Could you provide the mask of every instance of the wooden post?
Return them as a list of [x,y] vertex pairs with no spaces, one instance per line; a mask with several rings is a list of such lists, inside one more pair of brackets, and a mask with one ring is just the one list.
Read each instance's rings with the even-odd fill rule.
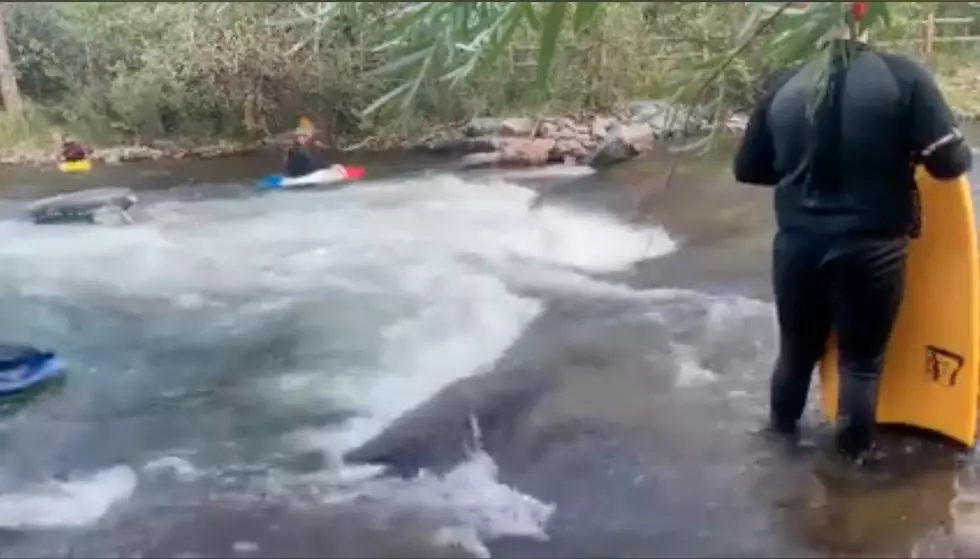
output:
[[5,3],[0,3],[0,94],[6,112],[15,117],[23,117],[23,102],[17,82],[16,70],[12,62],[4,26],[3,13],[7,7]]
[[923,45],[923,54],[928,57],[931,57],[933,53],[934,47],[936,28],[935,15],[936,7],[934,3],[929,8],[925,24],[925,35]]

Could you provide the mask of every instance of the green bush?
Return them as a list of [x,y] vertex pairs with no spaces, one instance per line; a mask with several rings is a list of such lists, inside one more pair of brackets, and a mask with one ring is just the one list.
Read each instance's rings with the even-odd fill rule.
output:
[[[559,30],[547,92],[536,86],[542,29],[518,28],[496,57],[476,59],[464,79],[454,83],[424,75],[409,110],[381,112],[362,119],[362,111],[381,96],[437,64],[449,69],[469,58],[459,45],[477,39],[481,26],[509,8],[544,14],[554,3],[459,3],[425,25],[397,28],[398,15],[408,7],[435,3],[369,2],[204,3],[122,2],[57,3],[9,3],[5,18],[10,48],[29,110],[23,123],[0,117],[0,147],[48,143],[53,126],[70,131],[94,143],[145,142],[163,138],[200,141],[265,136],[293,127],[301,115],[310,117],[338,141],[354,142],[366,137],[408,136],[433,126],[479,115],[549,111],[607,111],[630,99],[661,97],[676,87],[675,79],[712,56],[731,48],[750,8],[746,3],[675,2],[603,3],[595,16]],[[724,70],[720,84],[730,105],[745,106],[752,100],[755,84],[766,68],[749,51]],[[454,29],[429,66],[408,65],[381,75],[370,74],[448,27]],[[901,43],[921,33],[914,23],[928,3],[894,3],[896,23],[880,37]],[[973,46],[942,45],[941,57],[956,54],[958,74],[976,65]],[[941,15],[971,13],[967,7],[942,2]]]

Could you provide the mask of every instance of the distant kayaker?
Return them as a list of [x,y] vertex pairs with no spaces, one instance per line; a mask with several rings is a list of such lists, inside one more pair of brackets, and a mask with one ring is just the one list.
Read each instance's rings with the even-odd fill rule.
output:
[[325,159],[319,151],[328,148],[325,144],[314,138],[315,130],[306,126],[302,126],[293,131],[290,145],[286,152],[284,162],[284,175],[288,177],[297,177],[306,175],[328,166]]
[[973,157],[931,72],[908,56],[878,51],[861,40],[841,38],[828,44],[830,65],[823,91],[813,89],[814,77],[822,71],[816,61],[783,71],[774,78],[754,109],[733,165],[736,179],[741,182],[775,187],[777,230],[774,240],[772,277],[779,328],[779,354],[771,380],[770,427],[778,433],[795,436],[807,399],[814,367],[823,355],[831,330],[837,334],[839,353],[839,387],[836,447],[849,463],[864,464],[871,455],[878,389],[885,351],[904,291],[903,279],[909,237],[915,234],[918,219],[914,165],[922,165],[937,179],[955,179],[970,170]]
[[88,158],[90,151],[86,146],[76,139],[69,135],[63,134],[60,138],[60,160],[69,162],[82,161]]

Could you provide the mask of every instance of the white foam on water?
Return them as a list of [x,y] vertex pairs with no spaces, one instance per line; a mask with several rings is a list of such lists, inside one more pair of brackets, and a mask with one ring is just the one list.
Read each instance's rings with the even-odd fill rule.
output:
[[[540,301],[513,293],[507,286],[515,276],[535,270],[573,270],[571,277],[625,269],[638,261],[668,254],[676,246],[661,228],[637,228],[604,216],[555,207],[531,208],[534,192],[499,180],[475,184],[453,176],[432,176],[409,181],[382,182],[336,192],[283,192],[252,199],[161,203],[145,208],[151,220],[126,227],[33,226],[20,223],[0,223],[0,235],[18,242],[0,244],[0,291],[41,300],[99,298],[129,311],[130,302],[160,301],[166,304],[142,323],[142,332],[118,332],[119,338],[103,342],[136,347],[161,337],[227,340],[244,332],[293,327],[300,337],[289,350],[301,356],[297,364],[274,375],[247,379],[255,396],[274,408],[328,409],[339,402],[352,408],[359,416],[339,426],[283,434],[283,439],[338,453],[378,433],[394,419],[458,379],[487,370],[542,310]],[[385,507],[422,509],[445,519],[446,528],[438,537],[477,551],[479,539],[504,535],[541,536],[553,508],[500,483],[491,457],[479,453],[444,477],[426,476],[412,481],[371,479],[350,475],[356,486],[345,494],[380,499]],[[93,500],[89,493],[75,491],[91,504],[88,522],[135,488],[135,474],[113,469],[114,499]],[[172,474],[179,479],[196,477],[192,464],[163,458],[144,467],[146,475]],[[16,516],[66,523],[71,514]],[[24,313],[24,321],[41,321],[29,308]],[[64,336],[77,336],[68,322],[63,324]],[[54,328],[57,320],[34,328]]]
[[[502,289],[496,293],[489,292],[483,301],[495,300],[493,304],[481,304],[475,299],[449,309],[430,308],[415,317],[386,326],[382,333],[385,343],[380,358],[386,369],[400,371],[368,387],[360,385],[349,398],[356,399],[360,410],[369,410],[369,414],[352,420],[345,427],[343,440],[337,443],[344,448],[349,448],[376,434],[393,420],[431,397],[440,389],[463,376],[477,372],[491,365],[519,336],[525,327],[542,309],[537,301],[509,295]],[[479,331],[479,337],[474,336],[474,331]],[[428,351],[418,351],[425,346]]]
[[32,530],[41,530],[61,528],[78,528],[92,525],[104,516],[113,506],[130,498],[137,487],[137,474],[131,467],[121,465],[63,482],[52,482],[15,492],[0,494],[0,527],[7,529]]
[[698,386],[718,380],[717,375],[712,371],[699,364],[697,348],[686,345],[678,344],[672,344],[676,369],[676,385],[680,387],[687,387]]
[[[126,228],[58,226],[39,227],[13,222],[0,223],[0,233],[24,241],[0,245],[0,261],[20,265],[23,274],[69,285],[89,282],[144,293],[173,295],[177,287],[184,298],[212,288],[309,287],[312,281],[337,282],[330,269],[346,260],[363,264],[400,266],[407,263],[405,252],[417,253],[416,263],[435,268],[446,264],[446,257],[472,256],[502,264],[521,258],[592,271],[616,271],[643,259],[662,256],[676,247],[662,228],[639,229],[608,218],[556,207],[529,208],[535,192],[506,183],[472,184],[450,176],[390,184],[386,183],[331,194],[292,192],[260,199],[162,204],[148,209],[154,221]],[[355,278],[374,288],[370,276]]]
[[537,168],[515,169],[494,169],[493,174],[494,178],[513,181],[519,180],[536,179],[561,178],[577,178],[595,174],[596,170],[591,167],[584,165],[572,165],[556,164]]
[[660,325],[668,337],[667,346],[672,356],[675,385],[682,388],[696,389],[724,378],[754,381],[770,369],[777,338],[774,311],[771,303],[731,294],[714,295],[687,289],[649,289],[635,292],[630,299],[650,303],[652,308],[645,315],[653,322]]
[[546,503],[520,492],[498,481],[498,467],[491,457],[482,451],[476,451],[466,460],[441,477],[424,471],[417,478],[410,480],[387,477],[377,477],[352,483],[349,479],[345,484],[336,474],[318,475],[320,483],[332,489],[322,497],[324,503],[333,505],[354,504],[361,506],[378,505],[383,511],[383,516],[396,517],[407,512],[416,517],[426,518],[442,527],[432,532],[433,543],[442,547],[459,547],[479,557],[489,557],[490,553],[483,542],[504,536],[529,538],[544,541],[548,539],[546,527],[555,510],[555,504]]
[[745,325],[745,321],[749,319],[760,319],[766,322],[770,327],[768,335],[775,337],[777,333],[777,324],[775,318],[775,306],[771,303],[739,296],[728,295],[721,297],[711,297],[706,323],[708,334],[712,339],[722,336]]
[[233,543],[232,547],[232,551],[237,554],[243,554],[258,553],[261,549],[257,543],[249,541],[244,540],[240,540]]
[[[554,269],[559,266],[572,271],[609,271],[623,269],[640,260],[660,256],[676,248],[663,229],[637,229],[607,217],[558,208],[531,209],[534,192],[500,181],[474,185],[453,177],[438,177],[400,185],[397,190],[381,185],[355,192],[351,189],[338,194],[368,210],[355,218],[363,226],[369,215],[384,225],[371,233],[384,239],[375,249],[396,260],[411,252],[412,260],[402,262],[397,289],[421,300],[416,312],[396,318],[381,329],[383,342],[378,353],[379,369],[399,371],[381,381],[355,370],[341,381],[331,380],[334,395],[343,394],[366,414],[330,435],[307,430],[303,434],[309,448],[328,444],[338,452],[374,435],[392,420],[422,402],[453,381],[486,369],[517,339],[525,327],[542,309],[537,301],[510,293],[505,281],[530,269]],[[323,380],[313,371],[296,371],[286,390],[299,399],[316,393],[312,386]],[[387,288],[378,282],[374,289]],[[336,225],[340,232],[350,228]],[[405,191],[415,194],[406,199]],[[362,283],[360,290],[371,289]]]
[[[619,271],[643,259],[659,257],[677,248],[664,229],[657,227],[641,229],[600,214],[588,213],[558,206],[531,207],[537,196],[532,190],[513,186],[503,181],[492,181],[487,184],[459,184],[446,186],[465,192],[467,207],[459,217],[472,228],[472,238],[459,239],[467,244],[457,248],[464,253],[472,253],[477,246],[479,256],[506,263],[516,257],[594,272]],[[438,194],[441,198],[446,190],[439,190]]]
[[200,477],[202,473],[192,462],[185,458],[177,456],[163,456],[150,461],[143,466],[142,473],[152,477],[170,477],[180,481],[194,481]]

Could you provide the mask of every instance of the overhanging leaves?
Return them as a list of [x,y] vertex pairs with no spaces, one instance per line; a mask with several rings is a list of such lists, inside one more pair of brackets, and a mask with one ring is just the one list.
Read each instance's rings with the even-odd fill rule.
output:
[[551,67],[558,44],[558,40],[567,7],[568,2],[551,2],[546,13],[543,27],[541,31],[539,46],[539,54],[537,64],[537,82],[539,86],[546,86]]
[[[603,7],[602,2],[581,2],[570,6],[568,2],[413,2],[382,21],[384,42],[375,49],[386,62],[368,72],[369,76],[391,79],[391,90],[361,112],[365,117],[396,102],[398,107],[409,111],[425,83],[444,84],[452,89],[472,78],[478,69],[493,65],[518,36],[533,36],[537,44],[536,86],[547,87],[556,58],[563,30],[570,27],[573,32],[583,30],[599,16]],[[728,76],[744,76],[751,68],[758,72],[815,58],[826,39],[846,26],[850,3],[816,2],[747,2],[747,19],[732,32],[727,47],[699,62],[677,64],[664,79],[675,84],[674,100],[706,105],[710,97],[721,95],[718,84]],[[862,30],[890,24],[889,2],[872,2],[858,28]],[[724,107],[729,103],[715,102],[716,107]]]
[[[395,84],[408,80],[414,85],[404,88],[397,84],[397,95],[386,95],[362,111],[362,116],[368,116],[386,107],[390,103],[400,98],[399,106],[408,110],[424,83],[446,83],[451,89],[470,78],[477,68],[492,65],[503,53],[520,29],[538,35],[536,74],[538,87],[546,87],[554,61],[561,32],[571,19],[573,29],[581,29],[596,18],[601,9],[601,2],[580,3],[570,10],[568,2],[418,2],[400,11],[398,15],[388,19],[383,35],[388,39],[375,49],[389,61],[370,71],[369,75],[391,77]],[[572,11],[573,17],[565,17]]]

